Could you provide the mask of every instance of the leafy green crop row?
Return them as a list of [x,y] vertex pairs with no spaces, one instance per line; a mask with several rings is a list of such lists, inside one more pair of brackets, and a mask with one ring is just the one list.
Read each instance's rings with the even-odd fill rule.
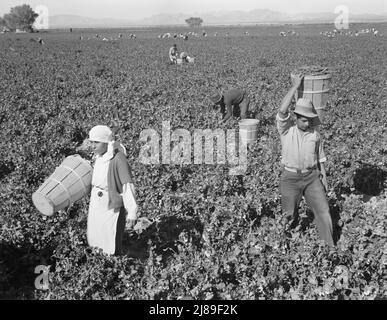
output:
[[[177,43],[179,47],[195,57],[195,64],[183,66],[168,65],[167,52],[174,39],[162,40],[149,36],[146,31],[137,33],[137,39],[103,42],[97,40],[81,41],[77,34],[46,34],[44,47],[30,41],[27,35],[5,35],[1,37],[0,102],[0,298],[71,299],[370,299],[386,297],[385,275],[387,142],[386,85],[385,72],[387,44],[384,38],[324,38],[312,35],[289,38],[279,37],[267,27],[257,27],[249,32],[253,36],[207,37]],[[67,155],[74,154],[94,124],[119,125],[118,137],[125,145],[135,178],[141,215],[153,221],[149,228],[126,235],[125,244],[128,254],[122,257],[106,256],[86,245],[87,197],[54,217],[44,217],[33,207],[31,195]],[[290,232],[284,233],[282,226],[279,188],[280,164],[280,145],[274,119],[279,103],[290,85],[290,73],[297,67],[310,64],[329,66],[334,69],[326,119],[322,129],[328,161],[329,202],[335,225],[337,249],[331,251],[319,241],[310,210],[302,202],[298,222]],[[234,86],[245,88],[251,97],[251,117],[259,118],[259,140],[249,149],[247,172],[240,176],[230,176],[226,165],[145,165],[137,161],[141,146],[139,135],[143,129],[153,129],[161,133],[162,121],[170,121],[172,129],[232,129],[238,126],[236,119],[225,125],[219,125],[219,116],[210,110],[206,98],[216,87],[223,89]],[[34,267],[50,264],[50,289],[45,291],[34,290]]]

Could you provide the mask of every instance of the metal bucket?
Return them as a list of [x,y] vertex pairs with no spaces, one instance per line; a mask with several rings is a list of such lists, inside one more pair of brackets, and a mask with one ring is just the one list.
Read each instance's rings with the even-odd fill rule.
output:
[[244,119],[239,121],[239,137],[244,144],[250,144],[257,140],[258,138],[258,126],[259,120],[255,119]]

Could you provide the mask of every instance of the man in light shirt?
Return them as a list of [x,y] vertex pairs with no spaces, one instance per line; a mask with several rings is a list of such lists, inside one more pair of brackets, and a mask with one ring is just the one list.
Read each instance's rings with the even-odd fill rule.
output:
[[288,110],[295,93],[302,82],[303,77],[299,75],[294,78],[292,87],[283,99],[276,118],[277,128],[280,135],[282,148],[282,164],[283,168],[280,185],[282,209],[286,223],[296,214],[300,202],[303,195],[309,207],[313,210],[320,238],[326,241],[327,245],[334,246],[333,237],[332,221],[330,216],[329,207],[325,193],[328,189],[326,174],[324,163],[326,159],[322,144],[322,139],[316,127],[320,122],[316,111],[311,101],[307,99],[297,99],[296,106],[294,112],[296,119],[292,118]]

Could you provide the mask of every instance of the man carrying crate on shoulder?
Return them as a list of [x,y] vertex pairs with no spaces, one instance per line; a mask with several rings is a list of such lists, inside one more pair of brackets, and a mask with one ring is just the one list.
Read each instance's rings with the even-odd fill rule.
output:
[[297,212],[302,196],[304,196],[307,203],[313,211],[320,238],[324,240],[329,246],[334,246],[333,237],[332,222],[326,195],[328,188],[325,168],[324,163],[326,159],[322,144],[322,139],[315,127],[320,123],[317,113],[311,101],[307,99],[298,99],[294,112],[296,119],[292,118],[288,110],[293,96],[302,82],[304,76],[296,75],[293,81],[293,86],[283,99],[276,118],[277,128],[280,136],[282,148],[282,163],[283,167],[280,185],[282,210],[287,228],[291,219]]

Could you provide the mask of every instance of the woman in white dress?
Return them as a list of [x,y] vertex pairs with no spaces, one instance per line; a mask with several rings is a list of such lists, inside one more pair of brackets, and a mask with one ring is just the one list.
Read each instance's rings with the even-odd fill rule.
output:
[[135,190],[130,167],[126,158],[126,151],[123,146],[113,141],[113,134],[109,127],[101,125],[97,125],[90,130],[89,137],[95,157],[95,161],[92,179],[92,188],[88,215],[87,232],[88,245],[100,248],[106,253],[111,254],[122,254],[122,240],[125,227],[132,228],[137,220],[137,204],[135,198]]

